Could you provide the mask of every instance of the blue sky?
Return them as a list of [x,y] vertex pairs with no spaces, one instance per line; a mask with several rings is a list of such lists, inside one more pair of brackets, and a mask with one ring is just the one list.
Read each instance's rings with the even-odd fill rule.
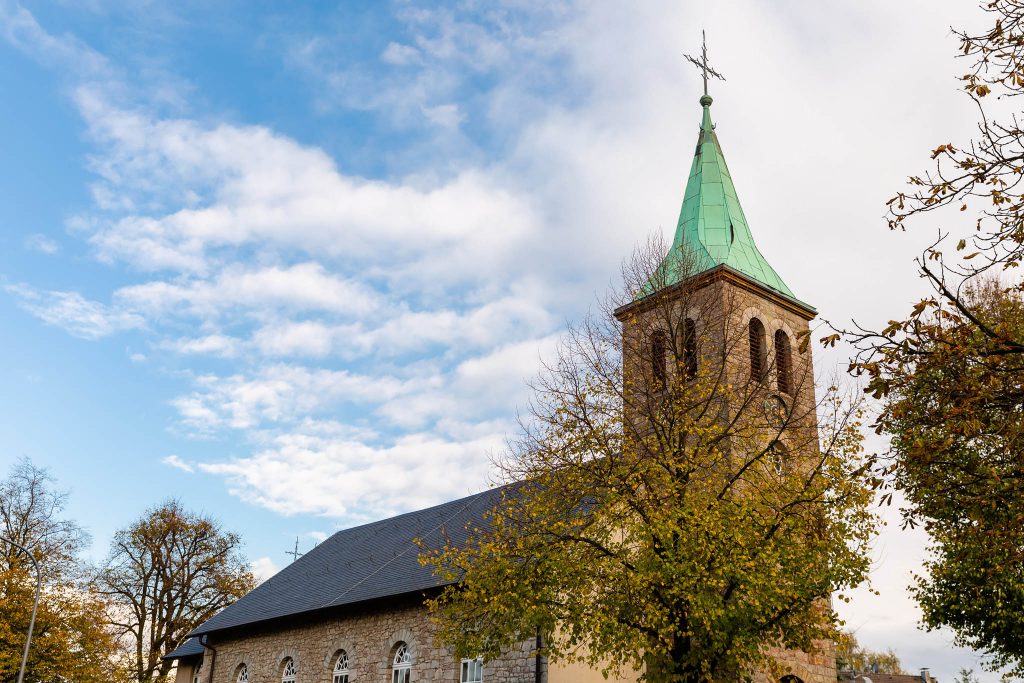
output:
[[[169,495],[216,516],[245,537],[248,553],[263,574],[283,564],[296,535],[303,549],[338,528],[477,491],[489,481],[489,457],[515,429],[515,410],[528,396],[524,383],[565,325],[585,312],[636,243],[674,226],[699,119],[699,76],[682,58],[708,29],[712,59],[729,80],[714,84],[714,115],[739,193],[760,248],[797,295],[834,320],[879,321],[897,314],[919,289],[909,262],[931,234],[889,235],[881,218],[886,200],[937,143],[971,134],[972,111],[956,90],[949,26],[977,14],[963,2],[760,3],[472,2],[287,3],[237,2],[0,2],[0,374],[0,466],[27,455],[71,490],[70,511],[94,534],[93,559],[102,557],[112,532]],[[846,614],[864,643],[897,648],[908,667],[929,666],[945,680],[977,658],[949,647],[949,634],[920,634],[905,586],[925,547],[924,538],[892,529],[879,540],[875,584],[883,596],[861,592]],[[818,370],[827,377],[842,357],[818,353]]]

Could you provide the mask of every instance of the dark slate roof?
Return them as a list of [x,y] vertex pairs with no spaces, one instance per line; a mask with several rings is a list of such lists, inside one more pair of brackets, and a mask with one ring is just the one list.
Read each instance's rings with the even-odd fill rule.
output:
[[431,547],[443,547],[446,538],[456,543],[464,543],[468,536],[467,527],[482,526],[484,513],[497,505],[506,486],[447,503],[337,532],[275,575],[192,631],[189,635],[194,636],[302,613],[436,588],[445,584],[427,567],[421,566],[418,560],[420,551],[413,540],[420,539]]
[[189,638],[177,648],[162,658],[165,659],[180,659],[193,656],[202,655],[204,652],[204,648],[198,638]]

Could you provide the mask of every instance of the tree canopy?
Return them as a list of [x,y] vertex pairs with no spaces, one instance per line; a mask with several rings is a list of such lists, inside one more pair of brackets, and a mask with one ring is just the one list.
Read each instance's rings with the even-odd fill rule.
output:
[[131,667],[133,679],[142,682],[165,681],[174,664],[161,658],[182,643],[187,633],[253,588],[256,581],[239,549],[241,541],[237,534],[226,531],[214,519],[186,510],[177,500],[170,500],[150,510],[134,523],[115,534],[108,557],[98,576],[99,591],[112,603],[111,621],[131,647]]
[[467,545],[425,548],[421,560],[456,584],[430,603],[441,636],[459,655],[493,657],[521,639],[542,634],[545,654],[555,660],[582,661],[611,674],[632,667],[651,682],[748,680],[760,669],[782,673],[775,657],[781,647],[814,651],[835,634],[831,594],[864,581],[868,570],[867,542],[874,530],[867,461],[862,454],[858,407],[844,402],[834,388],[816,401],[810,364],[801,360],[784,399],[772,391],[778,367],[767,357],[754,374],[748,365],[748,333],[737,292],[723,286],[673,286],[671,296],[654,295],[635,307],[636,292],[658,291],[662,249],[655,243],[626,265],[623,289],[568,333],[557,356],[534,383],[534,396],[520,436],[499,463],[509,492]]
[[951,627],[959,644],[988,652],[990,665],[1024,673],[1024,528],[1024,312],[1020,267],[1024,251],[1024,134],[1013,108],[1024,91],[1024,5],[1015,0],[988,0],[980,6],[991,20],[990,29],[976,34],[958,30],[962,57],[970,65],[961,78],[965,92],[978,107],[978,134],[969,142],[940,144],[931,152],[932,169],[909,178],[910,187],[890,199],[890,228],[903,230],[928,214],[944,228],[917,261],[917,268],[932,292],[910,306],[907,315],[878,330],[858,328],[847,334],[859,350],[850,369],[867,377],[867,390],[882,401],[877,430],[891,438],[889,480],[909,501],[903,512],[907,525],[923,524],[932,539],[932,552],[913,588],[928,628]]

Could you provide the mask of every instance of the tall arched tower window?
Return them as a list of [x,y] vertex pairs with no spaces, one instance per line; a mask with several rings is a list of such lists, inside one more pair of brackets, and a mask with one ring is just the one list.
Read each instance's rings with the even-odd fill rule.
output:
[[791,346],[789,338],[785,331],[780,329],[776,331],[774,336],[778,390],[782,393],[790,394],[793,388]]
[[683,339],[684,370],[686,378],[689,379],[696,377],[698,370],[697,341],[696,332],[696,324],[692,319],[688,318],[684,320]]
[[750,366],[750,371],[751,379],[758,381],[764,381],[767,370],[766,342],[765,337],[765,328],[762,322],[757,318],[751,318],[748,327]]
[[652,333],[650,345],[652,367],[651,367],[653,387],[656,390],[663,390],[667,385],[667,369],[666,356],[668,348],[667,340],[667,336],[664,331],[659,330]]

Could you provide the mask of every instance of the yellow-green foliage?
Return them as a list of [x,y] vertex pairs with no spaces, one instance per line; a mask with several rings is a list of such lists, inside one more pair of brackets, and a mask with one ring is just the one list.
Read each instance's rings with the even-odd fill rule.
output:
[[[117,661],[121,650],[112,630],[103,619],[105,605],[96,595],[70,581],[55,581],[44,588],[36,620],[25,678],[25,682],[44,683],[73,680],[77,683],[102,683],[127,680],[118,673]],[[17,678],[29,623],[35,587],[35,575],[23,567],[16,566],[0,572],[0,681],[13,683]]]
[[[642,670],[648,681],[744,680],[775,665],[766,648],[780,645],[807,650],[835,634],[830,595],[864,581],[868,570],[867,543],[875,528],[866,458],[862,455],[859,412],[831,390],[816,404],[811,388],[790,400],[791,413],[776,427],[767,426],[762,407],[767,388],[755,382],[737,383],[734,365],[709,361],[730,348],[729,333],[704,336],[698,376],[652,390],[639,372],[624,377],[622,356],[634,353],[613,319],[590,318],[570,333],[556,362],[536,381],[531,413],[503,468],[507,478],[516,482],[467,546],[424,549],[421,560],[447,579],[461,581],[430,603],[441,637],[461,656],[495,657],[510,644],[542,633],[545,655],[584,662],[613,674],[622,667]],[[780,440],[789,446],[780,470],[776,465]],[[671,356],[678,369],[685,360],[680,352]],[[718,321],[704,320],[702,329],[711,330]],[[815,419],[815,407],[825,414],[820,424]]]

